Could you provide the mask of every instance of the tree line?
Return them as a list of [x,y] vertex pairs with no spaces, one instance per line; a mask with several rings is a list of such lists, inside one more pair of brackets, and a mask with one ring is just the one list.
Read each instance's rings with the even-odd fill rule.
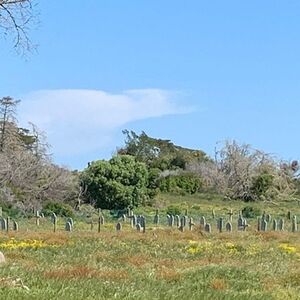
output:
[[299,195],[299,164],[296,160],[289,162],[279,160],[271,155],[255,149],[246,144],[239,144],[235,141],[226,141],[216,148],[214,158],[210,157],[200,150],[188,149],[175,145],[169,140],[156,139],[148,136],[144,131],[139,135],[132,131],[124,130],[125,146],[117,150],[116,156],[109,161],[94,161],[81,173],[81,184],[86,188],[85,200],[92,204],[102,208],[123,208],[128,206],[133,207],[139,205],[150,204],[154,197],[161,192],[180,194],[195,194],[201,192],[217,194],[228,200],[237,200],[249,202],[258,201],[275,202],[279,200],[295,200]]
[[117,149],[111,160],[97,160],[89,163],[83,171],[73,171],[57,165],[52,161],[45,135],[36,125],[29,123],[27,129],[19,126],[17,118],[17,107],[20,102],[10,97],[3,97],[0,102],[0,205],[16,207],[25,214],[33,209],[39,209],[46,206],[59,209],[59,205],[68,205],[80,211],[82,204],[88,204],[98,208],[111,209],[120,209],[142,205],[151,205],[157,194],[161,193],[186,194],[209,193],[221,195],[225,199],[247,201],[264,201],[275,202],[279,200],[290,200],[297,199],[299,192],[299,165],[298,161],[285,162],[245,144],[239,144],[235,141],[226,141],[216,149],[214,157],[210,157],[202,150],[189,149],[175,145],[169,140],[158,139],[149,136],[144,132],[138,134],[132,131],[124,130],[124,146]]

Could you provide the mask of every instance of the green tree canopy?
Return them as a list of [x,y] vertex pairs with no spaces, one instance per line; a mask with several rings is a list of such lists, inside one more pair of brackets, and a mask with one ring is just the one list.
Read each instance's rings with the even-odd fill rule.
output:
[[198,150],[190,149],[178,146],[174,144],[169,140],[158,139],[150,137],[144,132],[139,135],[132,131],[124,130],[123,133],[125,136],[125,146],[118,150],[118,154],[125,154],[135,156],[138,161],[144,162],[151,168],[158,168],[163,171],[164,170],[185,169],[186,165],[192,162],[208,161],[209,159],[204,151]]
[[149,182],[149,175],[146,164],[137,161],[133,156],[125,155],[120,156],[116,156],[108,161],[100,160],[92,162],[82,173],[81,181],[86,189],[86,200],[100,208],[107,209],[122,209],[128,207],[135,207],[140,204],[144,204],[150,197],[148,186]]

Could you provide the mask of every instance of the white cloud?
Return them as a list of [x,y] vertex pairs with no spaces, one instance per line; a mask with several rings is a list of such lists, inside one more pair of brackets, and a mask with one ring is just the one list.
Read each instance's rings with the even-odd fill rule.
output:
[[162,116],[187,112],[188,108],[180,107],[174,100],[176,97],[176,93],[158,89],[129,90],[118,94],[113,94],[98,90],[82,90],[71,89],[67,90],[42,90],[31,93],[22,97],[20,109],[21,122],[24,123],[30,121],[46,132],[53,151],[55,155],[75,155],[82,154],[101,149],[112,141],[114,130],[122,128],[126,124],[133,121]]

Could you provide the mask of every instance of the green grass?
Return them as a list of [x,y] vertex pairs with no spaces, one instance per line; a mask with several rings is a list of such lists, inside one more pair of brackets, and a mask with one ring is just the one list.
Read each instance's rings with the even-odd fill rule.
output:
[[[104,212],[107,222],[99,234],[96,223],[92,232],[89,224],[76,220],[74,231],[70,233],[64,232],[64,220],[59,219],[58,231],[54,234],[48,219],[41,220],[40,228],[36,228],[34,220],[19,220],[20,232],[0,233],[0,248],[7,260],[5,264],[0,265],[0,299],[185,299],[300,299],[300,232],[270,232],[262,233],[256,231],[256,219],[250,220],[251,226],[247,232],[217,233],[214,221],[210,215],[213,208],[218,216],[225,216],[231,207],[236,214],[246,204],[242,203],[207,199],[206,195],[191,197],[181,197],[161,195],[154,206],[159,207],[163,222],[165,223],[163,216],[169,205],[176,205],[188,210],[195,220],[201,215],[206,215],[213,226],[213,234],[205,234],[197,224],[192,232],[187,230],[183,233],[174,228],[163,226],[155,227],[148,218],[148,228],[145,234],[137,232],[124,223],[122,232],[115,232],[116,220],[111,218],[108,212]],[[265,210],[275,217],[285,216],[289,209],[300,216],[298,204],[283,202],[278,206],[268,206],[264,204],[257,204],[261,210]],[[142,213],[153,216],[155,207],[135,211]],[[36,248],[31,244],[34,239],[43,243],[35,242]],[[16,242],[9,244],[13,237]]]

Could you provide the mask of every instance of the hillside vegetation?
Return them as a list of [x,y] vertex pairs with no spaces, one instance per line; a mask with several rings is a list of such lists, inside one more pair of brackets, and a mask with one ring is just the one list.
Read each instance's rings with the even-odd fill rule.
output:
[[109,160],[97,160],[88,163],[87,167],[82,171],[72,171],[52,163],[45,135],[33,124],[29,122],[29,128],[23,128],[18,125],[17,116],[17,107],[19,102],[10,97],[5,97],[0,100],[0,204],[4,211],[8,211],[13,215],[30,216],[34,211],[43,209],[49,211],[49,207],[56,207],[56,211],[79,210],[83,204],[89,204],[96,208],[120,210],[127,208],[154,206],[162,194],[189,195],[205,194],[222,199],[248,202],[252,203],[262,201],[268,203],[275,203],[282,200],[296,202],[299,194],[299,181],[298,177],[299,165],[297,161],[288,162],[277,159],[248,145],[227,141],[220,145],[213,158],[200,149],[189,149],[176,145],[169,140],[150,137],[144,132],[138,134],[132,131],[124,130],[125,142]]
[[[297,201],[298,197],[298,191],[299,181],[298,177],[299,165],[297,161],[286,162],[277,159],[261,151],[253,149],[248,145],[240,145],[236,142],[226,142],[216,151],[214,159],[210,158],[202,150],[194,150],[176,146],[168,140],[154,139],[143,132],[139,135],[134,132],[125,130],[125,146],[117,151],[117,155],[108,162],[100,161],[93,162],[82,172],[81,181],[82,188],[86,190],[85,198],[89,203],[94,204],[101,208],[117,208],[134,207],[147,204],[152,205],[156,196],[160,193],[171,193],[179,195],[185,195],[203,193],[211,194],[229,200],[236,200],[246,202],[255,202],[260,201],[271,203],[283,200]],[[122,197],[127,199],[123,206],[118,204],[119,201],[113,201],[107,206],[108,199]],[[108,191],[101,201],[93,202],[96,198],[96,194],[100,195],[104,190]],[[139,170],[132,168],[135,163]],[[142,177],[137,181],[137,173]]]

